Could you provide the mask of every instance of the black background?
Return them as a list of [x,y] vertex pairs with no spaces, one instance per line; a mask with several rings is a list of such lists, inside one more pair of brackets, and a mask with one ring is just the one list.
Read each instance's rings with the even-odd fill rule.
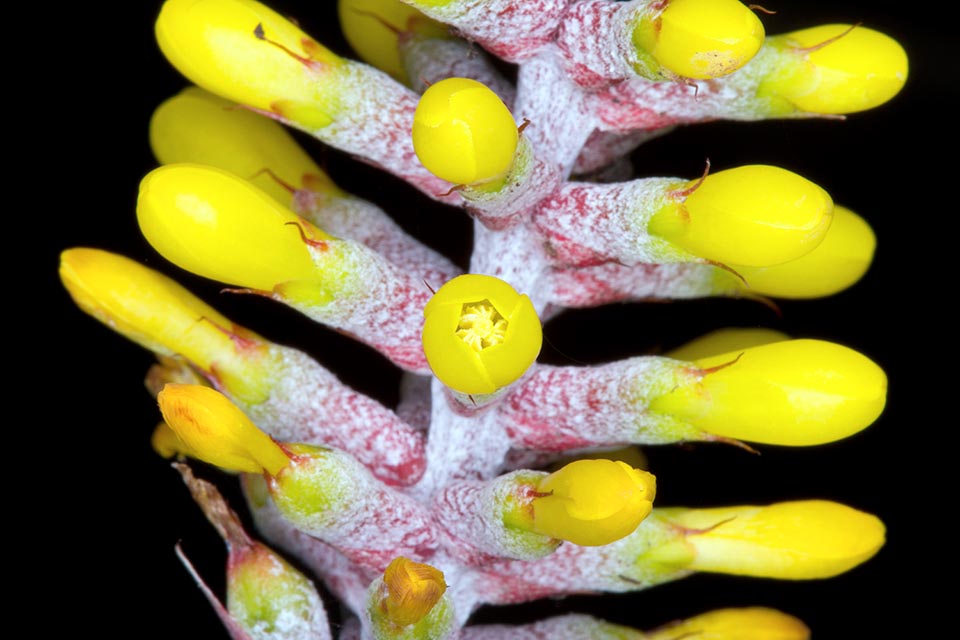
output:
[[[753,302],[722,300],[626,305],[568,314],[548,324],[544,362],[599,362],[666,349],[721,326],[763,326],[846,344],[873,358],[889,373],[890,389],[886,412],[869,430],[836,444],[804,449],[761,448],[759,457],[734,448],[706,445],[648,448],[661,506],[757,503],[815,497],[833,499],[879,515],[888,526],[888,543],[872,561],[835,579],[797,582],[701,575],[636,594],[573,598],[479,611],[477,621],[522,621],[566,611],[584,611],[643,629],[720,606],[771,605],[803,618],[818,638],[931,637],[945,611],[930,581],[953,570],[952,493],[944,460],[956,421],[951,387],[955,332],[949,302],[954,284],[949,237],[955,216],[956,131],[950,111],[957,105],[942,17],[923,3],[769,1],[763,4],[779,13],[762,18],[770,34],[827,22],[861,22],[898,38],[911,56],[911,75],[905,90],[890,104],[845,120],[709,124],[683,129],[643,147],[634,157],[638,176],[698,176],[707,157],[716,169],[757,162],[780,165],[812,179],[871,223],[879,237],[875,264],[863,281],[848,291],[824,300],[781,303],[781,315]],[[7,425],[18,442],[9,526],[29,561],[22,588],[55,612],[27,624],[106,637],[228,637],[173,553],[178,540],[214,589],[222,594],[224,549],[171,468],[150,449],[149,436],[160,414],[141,383],[152,356],[77,310],[56,278],[58,252],[71,246],[94,246],[126,254],[173,276],[229,317],[274,340],[307,350],[348,383],[388,403],[395,401],[396,371],[376,354],[263,299],[221,294],[218,285],[183,273],[158,256],[140,236],[133,213],[138,182],[155,164],[147,143],[147,122],[155,106],[187,84],[155,47],[152,26],[161,2],[146,2],[99,13],[85,8],[51,17],[42,59],[23,49],[19,56],[42,77],[24,108],[39,104],[42,117],[22,156],[35,200],[23,238],[41,238],[44,259],[29,270],[40,275],[40,288],[17,294],[14,318],[36,335],[26,342],[14,338],[13,353],[24,353],[9,394],[18,407],[28,397],[30,409]],[[404,185],[301,136],[301,141],[343,188],[375,201],[423,240],[465,266],[470,246],[470,226],[464,213],[432,204]],[[337,31],[335,2],[270,2],[337,53],[351,55]],[[233,496],[232,479],[200,468]],[[22,188],[13,174],[7,188]]]

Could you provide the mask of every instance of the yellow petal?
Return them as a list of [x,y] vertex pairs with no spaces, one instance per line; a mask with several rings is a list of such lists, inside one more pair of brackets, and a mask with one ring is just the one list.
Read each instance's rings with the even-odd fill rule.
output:
[[849,348],[829,342],[803,339],[783,341],[726,353],[694,361],[702,369],[716,368],[694,383],[684,384],[651,402],[650,410],[680,418],[712,434],[754,442],[798,446],[822,444],[850,436],[873,423],[885,407],[887,380],[882,369],[865,356]]
[[858,112],[876,107],[892,99],[904,87],[908,74],[908,57],[899,43],[885,34],[865,27],[840,24],[829,24],[801,30],[771,38],[769,44],[780,51],[780,64],[761,84],[759,93],[787,100],[796,110],[822,114],[842,114]]
[[777,610],[763,607],[747,607],[721,609],[710,611],[649,632],[644,637],[650,640],[680,640],[684,638],[698,638],[713,640],[809,640],[811,631],[801,620]]
[[386,616],[396,625],[403,626],[414,624],[427,615],[445,593],[447,586],[442,572],[429,565],[412,561],[404,557],[396,557],[385,569],[383,580],[387,590],[386,598],[382,602]]
[[831,577],[847,571],[873,557],[885,543],[885,526],[876,516],[831,501],[810,500],[779,503],[768,506],[743,506],[701,509],[664,509],[657,512],[672,523],[689,530],[685,540],[697,550],[690,568],[694,570],[784,579],[810,579]]
[[656,488],[654,476],[646,471],[635,469],[622,462],[605,459],[576,460],[542,479],[537,486],[538,493],[550,495],[537,496],[533,501],[534,517],[533,525],[536,532],[586,546],[604,545],[629,535],[651,511]]
[[668,206],[653,215],[648,225],[648,231],[702,258],[726,264],[765,266],[779,264],[798,258],[811,251],[822,241],[830,225],[833,203],[828,193],[812,182],[790,171],[767,165],[749,165],[709,174],[698,186],[695,181],[688,184],[693,190],[678,202]]
[[809,253],[793,261],[768,267],[749,267],[737,265],[729,265],[746,280],[748,291],[780,298],[812,298],[828,296],[839,292],[855,284],[866,272],[872,261],[876,245],[876,237],[868,223],[854,212],[842,206],[835,206],[831,225],[821,243]]
[[330,69],[341,62],[339,58],[313,40],[288,20],[255,0],[167,0],[162,7],[155,26],[157,42],[167,59],[192,82],[224,98],[267,111],[281,111],[283,115],[308,128],[315,129],[330,125],[337,111],[336,87]]
[[293,194],[283,183],[295,189],[304,188],[304,177],[309,176],[310,188],[338,195],[343,194],[281,124],[197,87],[189,87],[161,104],[153,113],[149,131],[151,147],[160,164],[191,163],[209,165],[225,170],[247,180],[270,195],[281,205],[289,207]]
[[317,278],[315,265],[301,235],[301,229],[310,239],[321,241],[331,237],[282,206],[260,189],[228,172],[212,167],[187,163],[167,165],[150,172],[141,182],[137,205],[137,215],[141,231],[152,246],[168,260],[193,273],[222,282],[263,291],[270,291],[279,284],[291,280],[308,280]]
[[193,385],[169,384],[158,394],[157,400],[165,421],[183,442],[187,450],[200,459],[227,470],[244,472],[277,474],[289,464],[290,460],[286,453],[268,436],[254,425],[246,415],[221,393],[209,387]]
[[497,95],[480,82],[465,78],[448,78],[431,85],[423,94],[416,108],[412,133],[415,152],[425,168],[438,177],[456,184],[470,185],[495,179],[505,174],[513,164],[519,137],[517,126],[510,111]]

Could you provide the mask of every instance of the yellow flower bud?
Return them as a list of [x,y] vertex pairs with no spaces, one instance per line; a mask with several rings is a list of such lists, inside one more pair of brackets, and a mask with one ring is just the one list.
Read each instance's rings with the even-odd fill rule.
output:
[[157,400],[165,421],[184,444],[187,452],[204,461],[230,471],[277,474],[290,463],[290,459],[280,446],[254,425],[246,415],[221,393],[209,387],[194,385],[168,384],[158,395]]
[[151,147],[160,164],[193,163],[215,166],[247,180],[267,193],[284,206],[289,206],[293,195],[284,184],[296,189],[304,187],[304,177],[309,176],[310,188],[338,195],[343,194],[282,125],[273,120],[245,109],[237,108],[235,104],[198,87],[189,87],[161,104],[152,115],[149,131]]
[[218,281],[262,291],[272,291],[278,284],[290,281],[317,280],[317,269],[300,232],[315,241],[329,240],[330,236],[300,218],[253,185],[225,171],[208,166],[189,164],[174,164],[158,168],[148,174],[141,182],[137,206],[137,214],[141,231],[153,247],[170,261],[189,271]]
[[712,640],[809,640],[811,631],[801,620],[778,610],[762,607],[720,609],[707,612],[646,633],[644,637],[648,640],[680,640],[684,638],[700,638]]
[[699,257],[721,263],[754,266],[769,266],[793,260],[811,251],[821,242],[830,224],[833,205],[830,195],[816,184],[789,171],[768,165],[749,165],[710,174],[698,184],[694,181],[672,202],[653,215],[648,225],[648,231]]
[[865,274],[872,261],[876,245],[876,238],[874,232],[865,220],[845,207],[834,206],[833,220],[822,242],[809,253],[793,261],[768,267],[752,267],[729,265],[745,280],[748,290],[759,294],[783,298],[813,298],[827,296],[837,293],[853,285]]
[[157,424],[151,437],[151,446],[157,454],[166,459],[170,459],[178,455],[186,455],[192,457],[197,457],[191,449],[177,435],[166,423],[161,421]]
[[683,384],[650,402],[650,410],[676,417],[717,436],[771,444],[800,446],[827,443],[849,436],[870,425],[880,414],[885,406],[887,379],[882,369],[862,354],[843,346],[824,341],[803,339],[782,341],[696,360],[695,365],[708,372],[694,382]]
[[542,479],[537,486],[538,497],[533,500],[534,519],[533,527],[536,532],[584,546],[599,546],[618,540],[632,533],[646,516],[650,514],[655,493],[655,476],[645,471],[633,468],[623,462],[604,459],[574,461]]
[[412,133],[414,149],[424,167],[439,178],[457,184],[470,185],[490,181],[503,176],[512,167],[519,139],[517,126],[509,110],[496,94],[480,82],[465,78],[448,78],[431,85],[422,96],[415,111]]
[[443,573],[430,565],[415,562],[403,557],[396,557],[385,569],[383,580],[387,593],[380,605],[389,620],[400,627],[416,623],[429,613],[446,591],[446,586]]
[[495,277],[477,274],[467,274],[456,277],[444,284],[424,307],[425,322],[422,333],[422,342],[425,356],[435,376],[450,388],[466,394],[489,394],[517,380],[536,360],[542,344],[542,327],[529,296],[518,294],[509,284]]
[[344,36],[361,60],[376,67],[402,82],[406,83],[407,75],[400,54],[400,33],[413,33],[430,38],[449,38],[449,31],[446,26],[425,16],[416,9],[398,0],[339,0],[338,5],[339,18]]
[[71,248],[61,253],[60,276],[66,289],[80,308],[115,331],[160,356],[178,355],[209,375],[213,374],[232,394],[254,403],[262,400],[268,392],[270,381],[265,378],[256,359],[268,349],[260,336],[237,326],[170,278],[131,259],[102,250],[89,248]]
[[716,355],[791,339],[787,335],[776,330],[765,328],[725,328],[716,330],[693,340],[665,354],[669,358],[689,362]]
[[877,517],[834,502],[817,500],[778,503],[768,506],[742,506],[700,509],[671,508],[658,510],[658,515],[673,524],[688,530],[685,539],[696,550],[690,568],[699,571],[784,579],[810,579],[831,577],[847,571],[873,557],[885,543],[885,526]]
[[328,69],[341,63],[341,59],[316,42],[291,22],[255,0],[167,0],[163,5],[155,25],[156,38],[162,52],[177,69],[197,85],[225,98],[263,110],[277,112],[290,120],[311,129],[323,128],[332,122],[338,108],[335,81]]
[[768,45],[779,51],[779,63],[760,85],[758,94],[787,102],[782,111],[799,111],[823,114],[846,114],[873,108],[890,100],[903,88],[908,75],[908,58],[901,45],[885,34],[865,27],[840,24],[828,24],[768,38]]
[[706,79],[724,76],[741,68],[759,51],[765,36],[763,25],[753,11],[736,0],[669,0],[661,13],[647,13],[636,23],[632,36],[641,61],[639,72],[648,76],[650,65],[644,58],[651,55],[656,64],[679,76],[696,79]]

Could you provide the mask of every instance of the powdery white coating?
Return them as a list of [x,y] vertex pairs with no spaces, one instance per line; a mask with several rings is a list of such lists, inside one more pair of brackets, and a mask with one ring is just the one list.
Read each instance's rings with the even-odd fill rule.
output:
[[259,428],[278,441],[328,446],[350,452],[377,477],[390,484],[409,485],[420,478],[426,465],[424,436],[375,400],[348,387],[308,355],[298,350],[274,345],[272,349],[277,358],[270,395],[264,402],[250,405],[234,400]]
[[425,432],[429,429],[431,410],[430,394],[431,377],[427,376],[404,372],[401,377],[399,393],[399,400],[396,410],[396,415],[414,429]]
[[632,35],[634,25],[650,4],[651,0],[636,0],[632,2],[611,2],[607,0],[581,0],[573,5],[563,18],[557,36],[557,43],[564,56],[564,65],[570,78],[581,85],[596,88],[604,86],[612,81],[635,76],[633,64],[637,57]]
[[302,189],[294,193],[293,210],[332,235],[357,241],[375,251],[404,272],[421,279],[435,289],[460,273],[460,269],[443,255],[427,247],[407,233],[385,212],[375,204],[360,198],[335,196]]
[[[664,127],[657,129],[649,129],[632,131],[625,133],[595,130],[584,144],[573,166],[572,171],[574,175],[586,174],[598,171],[627,156],[642,144],[672,131],[674,127]],[[606,180],[602,182],[617,182],[626,180]],[[633,178],[632,174],[625,179]]]
[[[313,584],[304,578],[299,580],[290,576],[291,568],[283,563],[274,553],[261,546],[262,551],[258,553],[256,570],[261,573],[260,579],[267,583],[282,582],[282,587],[269,589],[270,610],[277,615],[271,620],[258,619],[263,613],[256,607],[248,612],[244,598],[230,599],[228,606],[232,615],[243,623],[252,640],[327,640],[331,638],[330,627],[323,602]],[[235,557],[231,548],[231,561]]]
[[455,27],[464,37],[476,42],[495,55],[507,61],[516,62],[529,58],[553,38],[563,15],[573,0],[452,0],[444,5],[434,6],[420,3],[415,0],[402,0],[430,17]]
[[528,295],[538,313],[542,311],[546,302],[542,294],[544,290],[540,283],[543,275],[547,269],[547,258],[538,239],[526,223],[498,231],[494,231],[479,223],[474,223],[474,247],[469,272],[494,276],[508,283],[518,293]]
[[461,481],[450,484],[434,497],[432,509],[445,538],[445,547],[455,555],[459,561],[467,565],[480,567],[499,558],[509,558],[531,560],[540,558],[552,552],[560,542],[543,535],[510,527],[504,521],[503,515],[510,503],[529,504],[532,499],[536,483],[548,473],[524,470],[504,475],[489,481]]
[[344,274],[340,281],[333,275],[327,275],[329,292],[333,299],[320,304],[307,300],[298,300],[281,292],[275,293],[274,297],[319,322],[340,330],[373,347],[402,369],[426,374],[430,370],[422,349],[423,308],[433,293],[424,281],[401,269],[367,247],[350,240],[330,240],[318,246],[307,245],[320,273]]
[[295,456],[292,464],[267,481],[271,496],[279,511],[301,531],[318,538],[336,548],[353,562],[364,567],[381,573],[396,556],[404,556],[417,562],[429,562],[440,544],[439,532],[427,508],[411,497],[381,483],[349,454],[332,449],[304,456]]
[[324,128],[304,130],[320,140],[401,178],[430,197],[451,204],[459,204],[460,198],[456,193],[448,194],[449,186],[424,168],[415,154],[411,135],[414,114],[419,98],[418,94],[400,84],[385,73],[362,63],[345,61],[337,69],[339,107],[335,121]]
[[243,474],[241,486],[250,512],[258,532],[277,549],[285,551],[295,557],[315,575],[320,577],[327,588],[348,607],[358,612],[364,603],[367,586],[375,576],[375,572],[355,566],[338,550],[326,543],[299,530],[280,513],[270,497],[263,476]]
[[699,298],[714,295],[737,297],[741,291],[733,275],[710,264],[694,263],[650,264],[625,265],[613,262],[583,267],[555,268],[545,277],[545,288],[551,305],[568,308],[589,308],[610,303],[652,300]]
[[586,614],[569,614],[553,617],[522,625],[475,625],[463,627],[457,640],[583,640],[587,638],[594,640],[643,640],[646,636],[641,632],[619,625],[615,625]]
[[702,260],[647,232],[648,223],[655,213],[670,202],[670,192],[682,187],[688,182],[678,178],[648,178],[613,184],[569,183],[553,196],[544,201],[533,216],[533,223],[547,245],[547,251],[556,266],[587,266],[613,261],[625,264],[679,262],[702,262]]
[[646,411],[650,401],[672,390],[682,380],[689,365],[672,359],[654,356],[642,356],[602,365],[584,367],[538,365],[533,372],[498,405],[497,414],[514,447],[557,452],[591,447],[627,444],[661,444],[686,440],[704,440],[702,432],[673,418]]
[[644,560],[645,555],[670,545],[683,544],[683,532],[656,516],[656,509],[631,534],[607,545],[588,547],[565,542],[551,555],[534,562],[507,560],[490,563],[477,579],[476,586],[488,604],[512,604],[561,595],[635,591],[690,575],[694,572],[676,565]]
[[518,72],[518,95],[513,112],[519,122],[527,119],[531,122],[522,134],[529,139],[537,159],[549,167],[556,167],[557,175],[550,183],[532,183],[523,186],[536,192],[542,197],[552,192],[568,175],[583,145],[595,127],[594,113],[588,108],[586,92],[569,79],[563,68],[559,50],[555,45],[550,45],[522,65]]
[[420,35],[400,40],[400,52],[411,87],[415,92],[422,93],[429,86],[443,79],[455,77],[473,79],[485,85],[499,97],[511,109],[516,96],[516,88],[497,69],[491,62],[489,55],[477,45],[460,39],[425,38]]
[[422,500],[427,500],[443,487],[453,481],[491,478],[500,465],[509,447],[509,442],[494,413],[483,410],[466,416],[453,409],[445,386],[437,379],[433,377],[431,391],[432,416],[426,450],[427,468],[420,482],[410,488],[409,492]]
[[[757,121],[774,117],[790,117],[774,112],[769,98],[757,95],[764,78],[775,77],[782,53],[765,44],[750,61],[735,73],[719,78],[702,81],[667,81],[657,82],[638,77],[629,78],[602,89],[591,95],[590,108],[596,115],[602,129],[623,132],[639,129],[647,129],[717,120]],[[793,117],[809,117],[813,114],[798,113]]]

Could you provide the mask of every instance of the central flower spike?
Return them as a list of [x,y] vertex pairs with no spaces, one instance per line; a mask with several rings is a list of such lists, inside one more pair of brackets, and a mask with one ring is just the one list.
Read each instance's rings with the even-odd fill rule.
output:
[[477,274],[468,274],[454,278],[441,287],[424,308],[425,321],[422,336],[425,356],[434,374],[447,386],[456,391],[469,394],[489,394],[517,380],[530,366],[539,354],[542,343],[541,323],[528,296],[517,293],[509,284],[495,277]]
[[653,215],[648,224],[649,232],[702,258],[723,263],[750,266],[770,266],[798,258],[812,251],[824,238],[832,219],[833,201],[829,194],[816,184],[787,170],[767,165],[747,165],[710,174],[698,181],[692,181],[675,192],[675,200]]
[[536,532],[584,546],[598,546],[608,544],[629,535],[651,511],[656,488],[655,477],[646,471],[633,468],[623,462],[604,459],[574,461],[546,477],[537,484],[537,492],[541,495],[533,500],[533,528]]
[[[753,11],[736,0],[668,0],[662,3],[651,3],[634,28],[632,36],[640,59],[640,74],[645,75],[655,74],[658,66],[682,77],[696,79],[708,79],[727,75],[739,69],[755,56],[763,43],[765,32],[762,24]],[[662,10],[654,9],[657,4],[666,5]]]
[[422,95],[415,112],[412,133],[414,150],[424,167],[439,178],[460,185],[472,185],[488,182],[504,176],[513,164],[519,138],[516,122],[506,106],[497,95],[483,84],[467,78],[448,78],[431,85]]

